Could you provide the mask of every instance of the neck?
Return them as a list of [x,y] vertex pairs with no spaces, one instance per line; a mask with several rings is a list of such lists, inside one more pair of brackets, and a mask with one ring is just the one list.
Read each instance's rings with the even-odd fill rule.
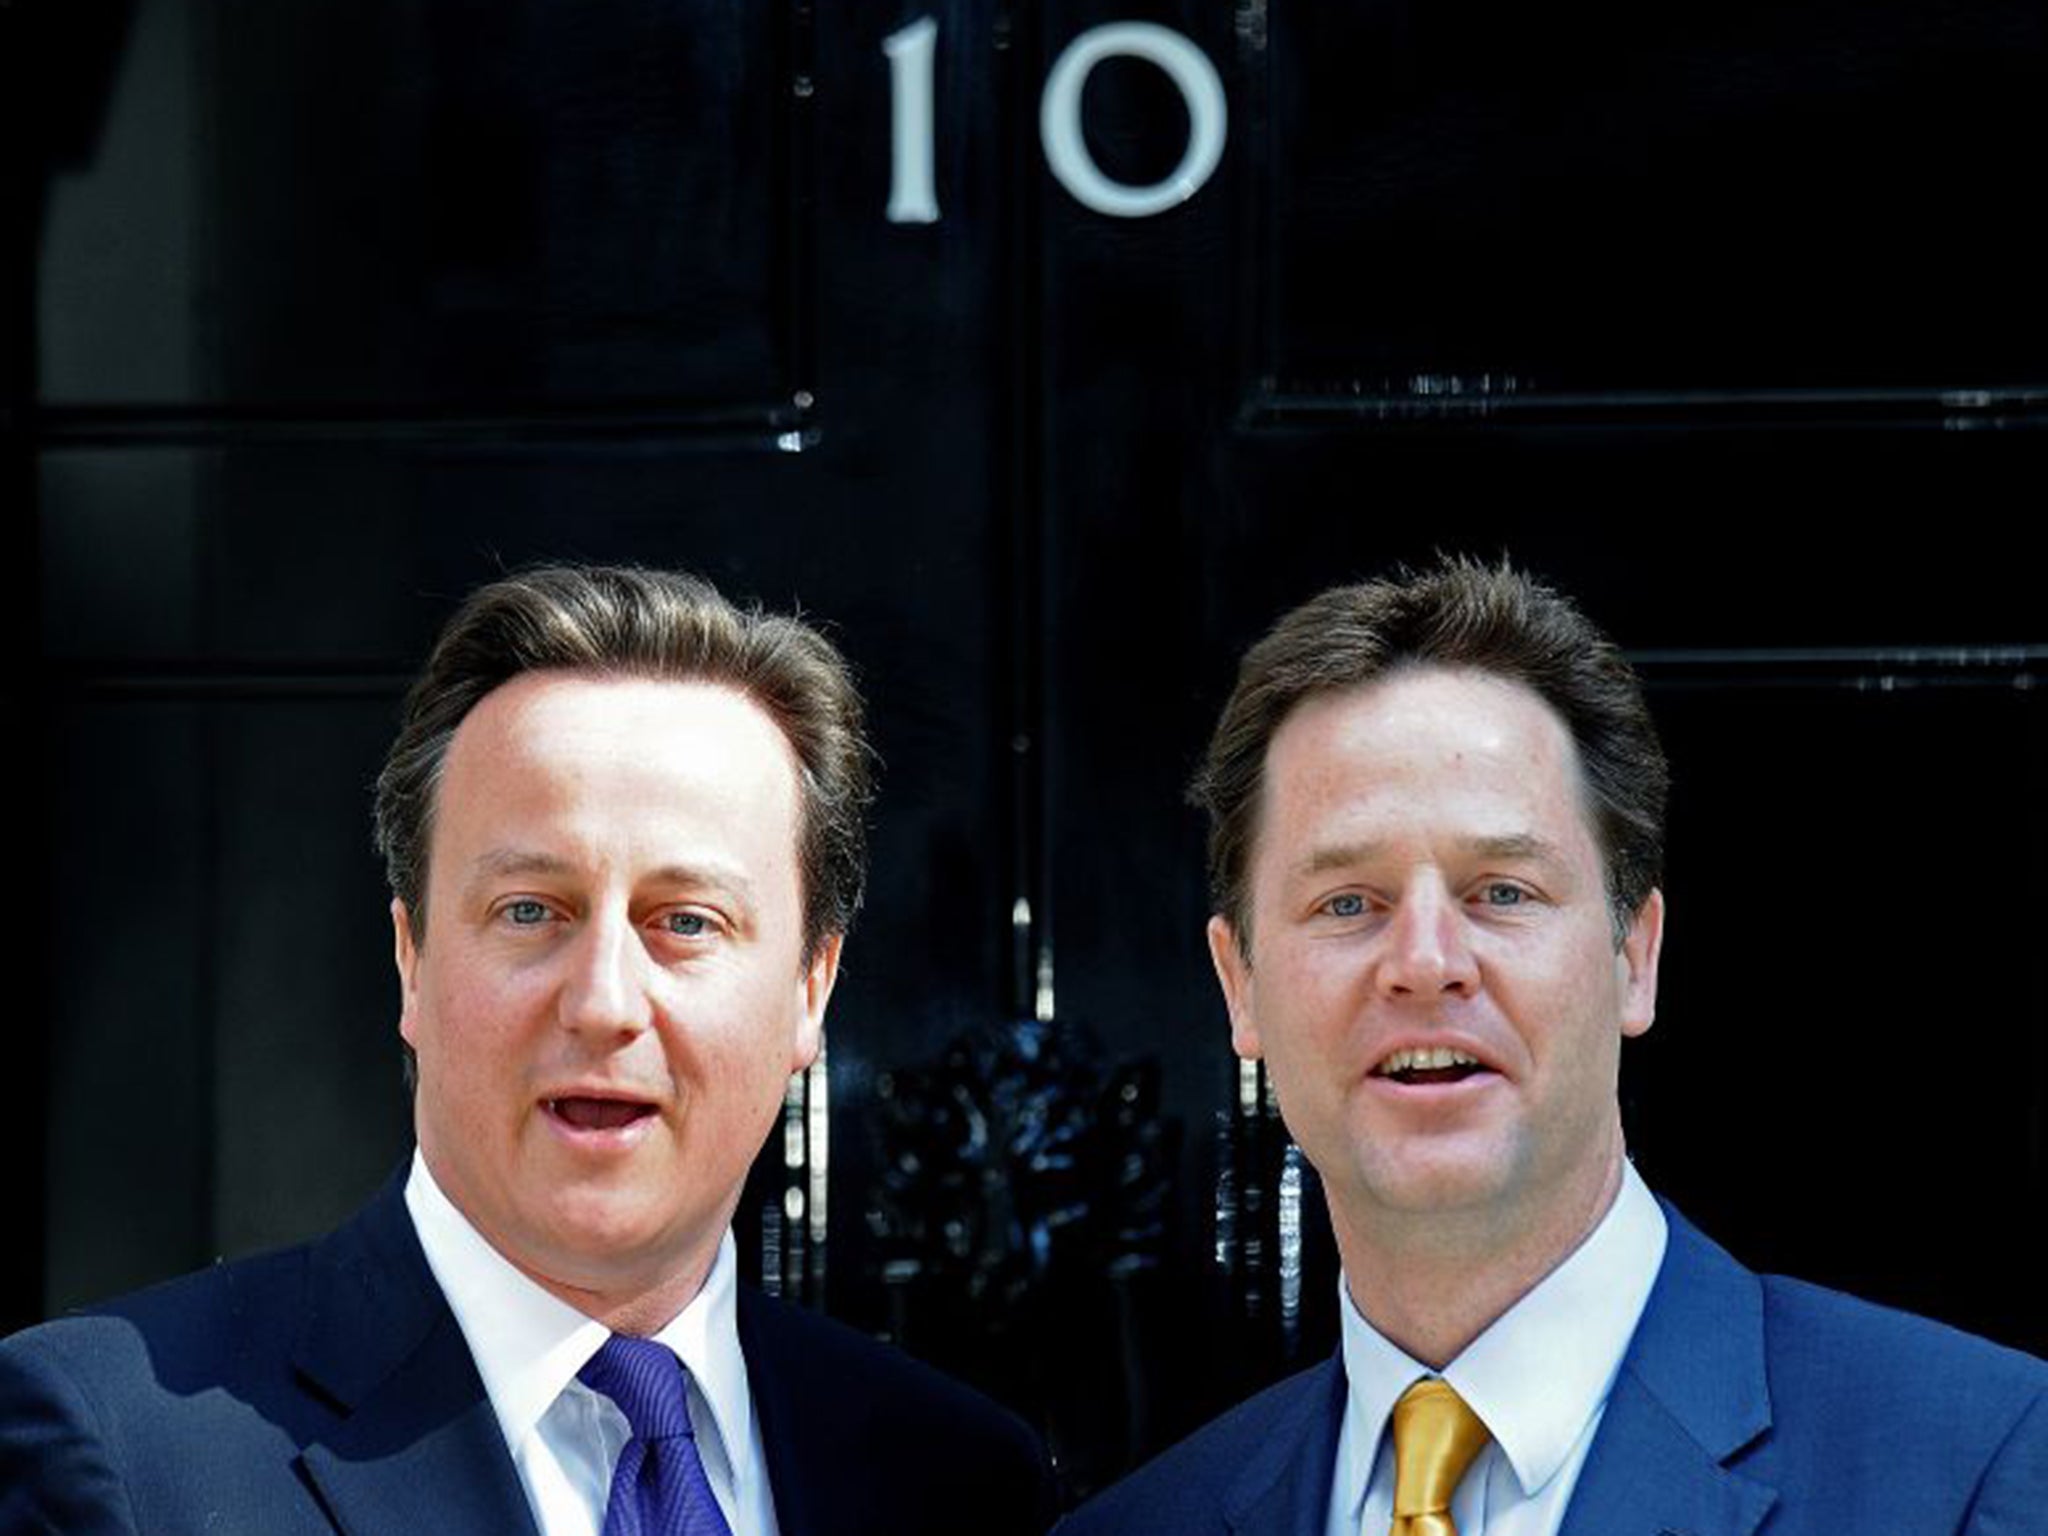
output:
[[650,1338],[661,1331],[687,1308],[702,1290],[716,1255],[715,1246],[711,1254],[684,1274],[669,1278],[650,1288],[609,1291],[567,1285],[528,1270],[529,1277],[555,1297],[605,1326],[611,1333]]
[[1535,1220],[1507,1226],[1483,1213],[1445,1212],[1404,1213],[1391,1219],[1385,1211],[1348,1209],[1332,1195],[1331,1214],[1351,1301],[1375,1330],[1418,1362],[1440,1371],[1584,1243],[1610,1209],[1621,1185],[1622,1162],[1619,1143],[1600,1183]]

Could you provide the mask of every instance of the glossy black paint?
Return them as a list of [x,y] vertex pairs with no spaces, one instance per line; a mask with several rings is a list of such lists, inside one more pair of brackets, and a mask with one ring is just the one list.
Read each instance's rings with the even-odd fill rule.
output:
[[[1056,1431],[1080,1485],[1099,1481],[1332,1338],[1335,1262],[1306,1176],[1298,1316],[1277,1305],[1284,1138],[1263,1106],[1244,1111],[1202,940],[1201,826],[1178,798],[1242,650],[1283,608],[1325,585],[1444,549],[1511,553],[1574,593],[1642,660],[1676,768],[1663,1017],[1625,1068],[1630,1134],[1645,1172],[1740,1254],[2048,1350],[2048,1272],[2025,1235],[2048,1194],[2048,971],[2029,935],[2028,882],[2044,851],[2038,509],[2048,357],[2035,220],[2048,35],[2027,3],[1622,7],[904,4],[873,6],[156,0],[96,8],[19,0],[0,11],[9,118],[0,468],[12,516],[40,786],[16,974],[35,978],[8,1152],[39,1238],[0,1271],[10,1321],[328,1225],[370,1190],[405,1144],[380,875],[367,845],[367,792],[404,679],[458,594],[505,566],[547,557],[668,561],[831,624],[864,675],[885,767],[873,893],[833,1015],[829,1307],[981,1379]],[[1154,1227],[1124,1220],[1131,1184],[1053,1178],[1087,1242],[1058,1250],[1042,1212],[976,1241],[1000,1317],[895,1279],[923,1184],[896,1176],[909,1084],[1082,1127],[1104,1084],[1141,1084],[1129,1136],[1172,1175]],[[1232,124],[1218,175],[1182,209],[1125,222],[1080,208],[1049,173],[1036,140],[1039,86],[1076,33],[1123,18],[1176,26],[1222,71]],[[889,32],[937,16],[938,224],[888,225]],[[1149,65],[1111,61],[1085,94],[1090,146],[1106,173],[1145,182],[1177,159],[1187,113]],[[1066,1077],[958,1066],[1042,1006],[1089,1045]],[[748,1211],[784,1188],[771,1147]]]

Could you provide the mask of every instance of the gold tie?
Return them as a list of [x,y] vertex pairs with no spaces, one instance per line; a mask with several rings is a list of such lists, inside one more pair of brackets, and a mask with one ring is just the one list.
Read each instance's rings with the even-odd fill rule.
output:
[[1396,1478],[1391,1536],[1458,1536],[1450,1514],[1451,1497],[1473,1459],[1491,1438],[1486,1426],[1445,1381],[1427,1378],[1412,1385],[1396,1403],[1392,1415]]

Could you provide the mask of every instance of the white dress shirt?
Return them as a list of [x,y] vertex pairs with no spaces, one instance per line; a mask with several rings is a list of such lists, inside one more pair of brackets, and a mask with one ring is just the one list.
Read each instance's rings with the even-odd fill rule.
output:
[[1607,1397],[1661,1266],[1669,1232],[1664,1215],[1632,1166],[1625,1166],[1620,1191],[1606,1215],[1579,1247],[1439,1373],[1423,1366],[1377,1332],[1359,1313],[1341,1277],[1342,1354],[1348,1386],[1326,1526],[1327,1536],[1385,1536],[1391,1527],[1394,1475],[1389,1418],[1399,1396],[1418,1378],[1442,1375],[1483,1420],[1493,1435],[1458,1486],[1450,1510],[1460,1536],[1556,1536],[1606,1405]]
[[[584,1385],[576,1375],[609,1336],[605,1327],[547,1292],[496,1251],[445,1196],[416,1150],[404,1197],[430,1267],[461,1327],[542,1536],[601,1536],[613,1468],[631,1432],[624,1415],[608,1398]],[[710,1486],[734,1536],[778,1536],[760,1433],[737,1335],[734,1241],[728,1229],[706,1282],[684,1311],[653,1337],[675,1353],[689,1372],[688,1410]]]

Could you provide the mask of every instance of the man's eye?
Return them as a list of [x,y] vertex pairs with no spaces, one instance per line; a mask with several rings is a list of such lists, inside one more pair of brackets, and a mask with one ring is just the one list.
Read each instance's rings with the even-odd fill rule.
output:
[[505,915],[516,926],[533,926],[544,922],[548,916],[546,907],[540,900],[522,899],[511,902],[505,909]]
[[1527,900],[1528,894],[1523,888],[1510,882],[1498,881],[1487,884],[1483,890],[1483,898],[1487,905],[1495,907],[1511,907],[1521,905]]
[[706,936],[711,930],[704,914],[687,911],[665,913],[660,920],[660,926],[668,933],[676,937],[693,938]]
[[1363,915],[1366,909],[1365,899],[1357,893],[1345,893],[1332,897],[1326,904],[1328,912],[1333,916],[1341,918],[1357,917]]

